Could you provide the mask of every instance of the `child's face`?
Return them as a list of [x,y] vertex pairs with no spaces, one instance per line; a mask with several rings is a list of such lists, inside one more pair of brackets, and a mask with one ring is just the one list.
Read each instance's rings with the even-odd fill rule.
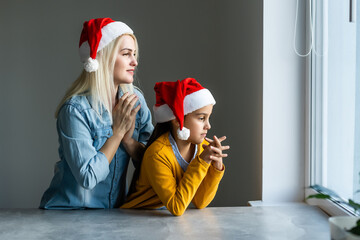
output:
[[208,105],[204,107],[197,110],[186,115],[184,121],[184,126],[190,130],[190,136],[188,140],[187,141],[192,143],[195,144],[201,144],[204,139],[205,138],[208,131],[211,127],[209,120],[211,114],[213,109],[213,105]]

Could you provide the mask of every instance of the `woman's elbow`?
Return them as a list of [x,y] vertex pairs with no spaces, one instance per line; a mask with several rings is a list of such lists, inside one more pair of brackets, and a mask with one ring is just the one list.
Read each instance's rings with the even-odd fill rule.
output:
[[82,178],[79,183],[81,186],[82,187],[86,189],[87,190],[92,190],[97,184],[96,178],[89,173],[85,174]]
[[87,190],[91,190],[97,185],[93,184],[82,184],[82,187]]

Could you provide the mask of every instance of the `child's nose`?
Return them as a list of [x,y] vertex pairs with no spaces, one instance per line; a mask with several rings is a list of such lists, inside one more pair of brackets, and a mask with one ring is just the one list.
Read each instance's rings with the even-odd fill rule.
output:
[[211,126],[209,121],[207,121],[206,126],[205,124],[206,129],[211,129]]

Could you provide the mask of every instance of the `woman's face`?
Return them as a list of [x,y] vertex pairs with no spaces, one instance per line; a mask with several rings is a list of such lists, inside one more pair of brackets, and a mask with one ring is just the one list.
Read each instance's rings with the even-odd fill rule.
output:
[[134,78],[133,79],[135,69],[138,64],[136,58],[136,54],[135,43],[134,39],[130,36],[129,35],[125,35],[121,37],[119,50],[117,54],[115,63],[114,68],[114,82],[115,86],[119,85],[120,84],[128,84],[133,82]]
[[195,144],[201,144],[204,139],[205,138],[208,131],[211,127],[209,120],[211,113],[212,113],[213,105],[208,105],[204,107],[197,110],[186,115],[184,121],[184,126],[190,130],[190,136],[187,141],[192,143]]

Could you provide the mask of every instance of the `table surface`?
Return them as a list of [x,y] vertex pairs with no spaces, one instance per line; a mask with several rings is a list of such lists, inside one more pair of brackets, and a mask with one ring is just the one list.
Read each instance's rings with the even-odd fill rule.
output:
[[30,209],[0,209],[0,239],[95,239],[199,239],[249,239],[253,240],[272,239],[276,240],[305,239],[310,240],[323,239],[330,240],[330,232],[328,222],[328,216],[316,207],[303,204],[297,205],[281,206],[231,207],[210,207],[203,209],[189,209],[180,217],[173,216],[166,210],[137,210],[125,209],[91,210],[52,210]]

